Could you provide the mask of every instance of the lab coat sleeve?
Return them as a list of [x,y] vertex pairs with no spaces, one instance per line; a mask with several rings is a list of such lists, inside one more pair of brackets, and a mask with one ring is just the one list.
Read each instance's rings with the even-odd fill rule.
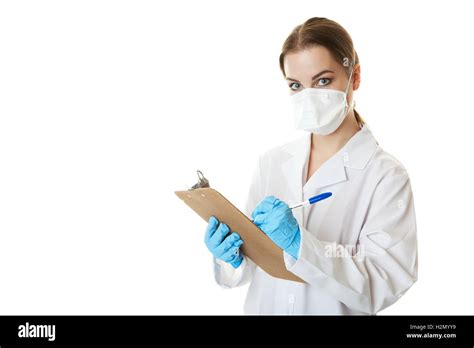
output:
[[[241,286],[247,284],[251,280],[256,266],[251,259],[244,255],[243,261],[239,267],[235,269],[229,264],[223,261],[213,257],[214,269],[214,274],[217,284],[224,288],[231,288]],[[253,172],[251,182],[246,201],[245,213],[250,219],[252,213],[256,206],[262,198],[261,172],[260,165],[261,160],[259,159],[257,165]]]
[[417,281],[417,248],[416,225],[412,190],[407,172],[402,167],[395,167],[379,181],[373,193],[355,250],[352,254],[334,253],[335,249],[342,251],[344,246],[319,240],[311,233],[300,225],[301,243],[297,261],[284,251],[284,257],[286,268],[304,280],[312,286],[317,287],[338,299],[350,308],[370,314],[374,314],[392,304],[408,290]]

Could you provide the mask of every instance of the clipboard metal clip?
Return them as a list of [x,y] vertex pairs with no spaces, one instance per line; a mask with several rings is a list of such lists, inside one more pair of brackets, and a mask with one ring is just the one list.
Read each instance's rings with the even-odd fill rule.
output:
[[208,188],[210,187],[208,179],[205,178],[203,174],[200,170],[197,170],[198,180],[199,181],[188,190],[193,190],[199,188]]

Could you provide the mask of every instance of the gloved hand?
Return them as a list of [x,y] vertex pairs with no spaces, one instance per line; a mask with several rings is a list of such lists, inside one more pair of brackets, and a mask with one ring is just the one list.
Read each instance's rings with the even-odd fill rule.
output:
[[273,196],[267,196],[257,205],[252,214],[254,224],[258,227],[276,244],[296,259],[298,258],[301,236],[300,235],[300,229],[297,221],[294,217],[290,208],[286,203]]
[[229,227],[223,223],[219,223],[218,219],[213,216],[211,216],[209,220],[205,235],[205,243],[210,252],[217,258],[222,260],[230,264],[235,268],[239,267],[243,260],[243,257],[240,252],[240,246],[244,243],[237,232],[233,232],[226,237],[229,231]]

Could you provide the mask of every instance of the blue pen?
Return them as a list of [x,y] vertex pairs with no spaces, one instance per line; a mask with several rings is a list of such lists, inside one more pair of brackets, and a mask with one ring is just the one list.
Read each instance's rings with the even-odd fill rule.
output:
[[319,201],[323,200],[332,196],[332,193],[330,192],[326,192],[310,198],[309,199],[297,204],[290,207],[290,209],[292,209],[307,205],[313,204]]
[[[319,201],[323,200],[332,196],[332,193],[330,192],[326,192],[321,194],[320,194],[310,198],[309,199],[302,202],[289,207],[291,209],[297,208],[303,206],[313,204]],[[252,222],[255,222],[253,221],[255,220],[251,219]]]

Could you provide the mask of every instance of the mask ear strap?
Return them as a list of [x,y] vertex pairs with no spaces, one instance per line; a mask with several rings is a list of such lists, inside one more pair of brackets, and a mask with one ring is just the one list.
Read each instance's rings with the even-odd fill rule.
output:
[[348,90],[351,82],[353,70],[354,70],[354,66],[353,64],[351,70],[348,83],[346,87],[345,94],[347,95]]
[[354,64],[352,64],[352,66],[349,78],[348,84],[347,84],[345,92],[344,91],[346,98],[346,104],[348,107],[349,108],[354,107],[355,103],[354,99],[352,99],[352,101],[351,105],[348,105],[347,100],[347,95],[348,91],[351,81],[354,68]]

